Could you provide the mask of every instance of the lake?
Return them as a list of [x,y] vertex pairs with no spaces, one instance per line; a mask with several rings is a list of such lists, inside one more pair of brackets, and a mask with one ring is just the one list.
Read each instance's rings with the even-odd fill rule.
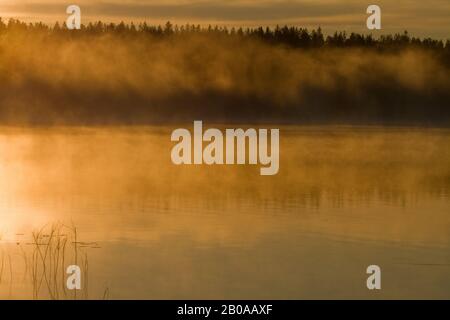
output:
[[[276,176],[260,176],[258,166],[177,166],[172,163],[170,134],[177,126],[110,127],[0,128],[0,299],[36,298],[83,299],[331,299],[450,298],[450,130],[433,128],[400,128],[333,126],[280,126],[280,133],[280,170]],[[77,293],[65,290],[65,268],[71,263],[81,264],[84,289]],[[379,264],[382,272],[382,290],[369,291],[366,286],[366,267]]]

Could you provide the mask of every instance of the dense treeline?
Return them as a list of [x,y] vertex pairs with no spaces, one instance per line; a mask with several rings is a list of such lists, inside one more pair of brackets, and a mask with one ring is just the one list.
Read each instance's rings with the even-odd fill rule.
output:
[[341,32],[326,36],[319,29],[309,31],[303,28],[289,27],[242,29],[212,27],[164,25],[91,23],[75,31],[69,31],[61,23],[50,27],[42,23],[28,24],[12,19],[5,23],[0,20],[0,124],[144,124],[202,120],[210,122],[232,122],[402,124],[450,125],[450,44],[439,40],[414,38],[404,34],[375,38],[370,35],[348,34]]
[[[145,22],[137,24],[115,23],[105,23],[99,22],[81,25],[81,29],[71,35],[87,35],[110,34],[133,36],[146,35],[158,37],[178,37],[191,34],[211,34],[217,36],[242,37],[259,39],[272,44],[284,44],[296,48],[344,47],[362,47],[383,49],[413,47],[450,51],[450,40],[445,41],[428,38],[423,39],[410,36],[406,30],[403,34],[387,35],[382,35],[378,38],[374,38],[372,34],[362,34],[352,33],[348,34],[344,31],[325,36],[320,28],[310,31],[306,28],[291,26],[277,26],[273,28],[268,27],[248,28],[231,28],[215,26],[202,27],[198,25],[189,24],[178,26],[168,22],[163,26],[159,25],[150,25]],[[57,23],[51,27],[41,22],[37,23],[25,23],[15,19],[9,19],[6,24],[0,17],[0,33],[22,31],[41,32],[53,34],[68,34],[69,31],[64,23]]]

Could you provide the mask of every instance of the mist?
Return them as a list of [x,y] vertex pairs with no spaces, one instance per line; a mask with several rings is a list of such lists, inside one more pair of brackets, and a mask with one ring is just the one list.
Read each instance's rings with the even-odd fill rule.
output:
[[0,123],[5,124],[66,124],[85,125],[166,123],[197,120],[216,122],[341,123],[429,124],[447,125],[450,121],[450,64],[434,51],[412,46],[397,50],[385,51],[356,47],[305,49],[267,43],[250,37],[235,37],[212,34],[195,33],[172,37],[130,36],[104,33],[87,36],[73,36],[26,32],[7,32],[0,36]]

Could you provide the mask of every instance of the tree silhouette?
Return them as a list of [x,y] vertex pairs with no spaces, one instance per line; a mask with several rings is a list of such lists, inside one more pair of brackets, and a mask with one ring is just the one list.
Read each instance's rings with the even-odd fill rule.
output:
[[[399,50],[407,47],[420,48],[439,52],[448,59],[450,54],[450,40],[445,41],[428,38],[421,39],[416,37],[411,37],[407,31],[397,34],[382,35],[376,39],[370,34],[360,34],[352,32],[349,36],[345,31],[337,31],[325,37],[320,27],[310,31],[305,28],[291,26],[259,27],[246,29],[233,27],[231,28],[209,25],[203,28],[199,25],[188,24],[180,26],[174,25],[169,21],[163,26],[159,25],[150,25],[145,22],[136,25],[132,22],[128,24],[122,21],[118,24],[111,23],[107,24],[100,21],[94,23],[90,22],[86,25],[82,25],[79,36],[106,34],[128,36],[151,36],[156,37],[179,36],[191,34],[200,34],[218,37],[222,35],[235,38],[250,38],[276,45],[282,45],[302,49],[310,49],[326,47],[333,48],[355,47],[368,48],[379,50]],[[70,33],[65,24],[55,23],[53,27],[49,27],[41,22],[32,24],[27,24],[16,19],[8,19],[7,24],[0,17],[0,33],[34,32],[60,36],[66,35]]]

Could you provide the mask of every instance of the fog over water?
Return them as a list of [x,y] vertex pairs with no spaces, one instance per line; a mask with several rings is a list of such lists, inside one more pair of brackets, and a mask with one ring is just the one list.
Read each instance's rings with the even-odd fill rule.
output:
[[[47,243],[52,226],[58,223],[77,227],[78,263],[84,267],[84,260],[88,261],[88,298],[112,298],[180,299],[241,298],[290,299],[315,298],[449,298],[450,233],[450,173],[449,132],[445,129],[384,128],[378,127],[313,127],[281,126],[280,173],[275,176],[260,176],[258,166],[174,166],[170,159],[170,134],[173,127],[152,127],[82,128],[1,128],[0,133],[0,266],[4,265],[0,282],[0,298],[32,298],[36,287],[33,280],[33,232],[40,232],[39,242]],[[65,264],[59,264],[57,276],[50,286],[52,294],[59,290],[59,298],[74,298],[72,294],[62,292],[63,265],[74,262],[71,229],[63,228],[59,236],[68,240]],[[383,273],[382,290],[375,295],[366,288],[366,267],[372,264],[380,265]],[[44,281],[36,296],[49,299],[48,287]],[[84,290],[77,298],[86,298]]]
[[[0,299],[59,299],[239,299],[450,298],[450,108],[450,41],[422,40],[403,34],[376,39],[359,35],[323,37],[320,30],[286,29],[248,31],[175,27],[169,23],[164,27],[93,24],[74,32],[41,24],[27,25],[13,20],[7,24],[0,23]],[[194,120],[201,120],[204,128],[232,128],[279,129],[279,165],[273,176],[261,176],[259,165],[175,165],[171,159],[171,135],[176,128],[192,129]],[[70,263],[83,267],[83,290],[76,294],[65,289],[65,267]],[[366,267],[375,264],[383,268],[382,292],[368,291]],[[225,4],[215,1],[216,8]]]

